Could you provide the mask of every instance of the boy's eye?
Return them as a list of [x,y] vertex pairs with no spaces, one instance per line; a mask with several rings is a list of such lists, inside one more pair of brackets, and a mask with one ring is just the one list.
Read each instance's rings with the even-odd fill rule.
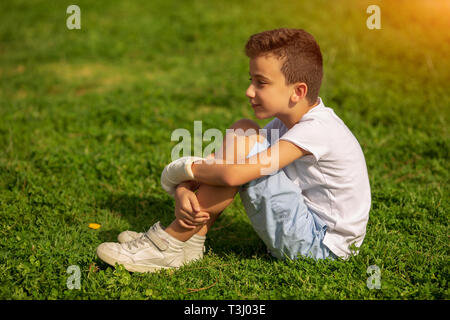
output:
[[[266,82],[258,81],[256,82],[260,85],[264,85],[265,83]],[[252,78],[249,78],[250,81],[252,81]]]

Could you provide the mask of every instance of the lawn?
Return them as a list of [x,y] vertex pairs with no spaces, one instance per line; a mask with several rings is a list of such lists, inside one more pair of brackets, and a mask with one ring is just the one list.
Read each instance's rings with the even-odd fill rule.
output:
[[[81,29],[69,30],[66,25],[68,1],[13,1],[0,2],[0,299],[449,299],[449,139],[448,126],[450,110],[450,3],[443,1],[286,1],[174,1],[170,0],[130,1],[76,1],[81,10]],[[194,121],[202,121],[202,129],[216,128],[223,131],[238,118],[254,118],[245,93],[248,83],[248,60],[243,49],[248,36],[261,31],[279,27],[303,28],[313,34],[321,46],[324,59],[324,80],[320,96],[344,121],[360,142],[366,158],[372,191],[372,207],[365,240],[358,255],[346,261],[279,261],[270,257],[251,226],[239,198],[224,212],[208,235],[205,259],[175,270],[149,274],[136,274],[106,265],[96,257],[95,250],[101,242],[114,241],[122,230],[144,231],[158,220],[167,225],[173,220],[174,200],[160,188],[160,175],[178,141],[171,141],[171,133],[178,128],[194,131]],[[381,8],[381,29],[369,30],[366,25],[368,6],[374,4]],[[368,268],[375,265],[380,269],[380,289],[370,289]],[[73,275],[67,272],[70,265],[80,269],[80,288],[70,289],[66,282]],[[97,230],[87,227],[93,221],[102,225]]]

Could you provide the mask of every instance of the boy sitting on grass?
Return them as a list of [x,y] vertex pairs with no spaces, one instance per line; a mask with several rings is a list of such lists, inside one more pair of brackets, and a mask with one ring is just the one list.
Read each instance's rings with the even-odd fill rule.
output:
[[99,258],[111,265],[120,264],[132,272],[150,272],[166,268],[174,268],[203,257],[206,234],[223,210],[231,203],[238,191],[253,227],[274,257],[281,259],[295,259],[300,256],[324,259],[348,258],[355,253],[350,250],[351,244],[360,247],[365,236],[371,202],[370,185],[364,156],[357,139],[332,109],[325,106],[319,95],[322,78],[322,56],[319,46],[311,35],[303,30],[282,28],[259,33],[250,37],[245,47],[249,62],[251,81],[246,93],[257,119],[275,118],[261,130],[257,123],[248,119],[242,119],[234,123],[227,132],[220,151],[204,159],[195,157],[182,157],[166,166],[161,177],[162,187],[175,197],[175,220],[165,229],[158,221],[145,233],[126,231],[119,234],[119,243],[103,243],[96,249]]

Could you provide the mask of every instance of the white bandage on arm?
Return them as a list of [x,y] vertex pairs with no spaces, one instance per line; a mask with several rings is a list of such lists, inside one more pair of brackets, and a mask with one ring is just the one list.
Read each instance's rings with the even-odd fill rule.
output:
[[204,158],[187,156],[178,159],[172,162],[165,167],[161,175],[161,185],[165,191],[174,196],[177,185],[184,181],[194,180],[194,176],[192,170],[192,162],[200,160],[205,160]]

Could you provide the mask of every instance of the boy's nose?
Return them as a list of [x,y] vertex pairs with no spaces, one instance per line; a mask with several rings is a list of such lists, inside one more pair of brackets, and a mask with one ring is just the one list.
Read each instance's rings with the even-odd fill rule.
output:
[[255,94],[253,87],[253,86],[254,85],[250,84],[246,91],[246,96],[249,98],[254,98]]

